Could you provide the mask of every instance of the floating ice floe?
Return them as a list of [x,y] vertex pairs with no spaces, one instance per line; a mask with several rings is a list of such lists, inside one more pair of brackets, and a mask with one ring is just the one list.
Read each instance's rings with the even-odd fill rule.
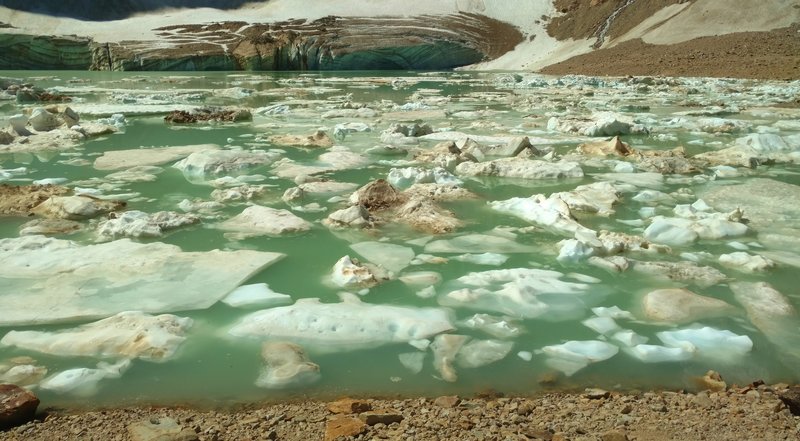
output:
[[424,366],[424,361],[427,353],[421,352],[411,352],[409,353],[402,353],[398,355],[398,357],[402,365],[410,371],[415,374],[417,374],[421,372]]
[[642,301],[643,312],[647,318],[654,321],[678,324],[692,322],[701,319],[732,315],[737,311],[733,306],[724,301],[710,297],[702,296],[685,289],[671,288],[651,291],[645,295]]
[[307,386],[316,382],[321,378],[320,369],[318,365],[310,361],[303,348],[293,343],[279,342],[265,342],[262,346],[261,355],[266,365],[255,383],[259,387],[271,389],[282,389]]
[[451,174],[446,170],[440,167],[428,169],[417,167],[410,167],[406,168],[393,168],[388,172],[387,181],[394,186],[400,189],[405,189],[410,187],[415,184],[422,183],[433,183],[447,185],[459,185],[463,183],[462,181]]
[[220,147],[214,144],[202,144],[200,145],[193,145],[153,148],[145,148],[126,150],[112,150],[106,151],[94,160],[94,168],[98,170],[119,170],[139,166],[156,166],[180,160],[196,152],[202,151],[215,150]]
[[42,389],[52,391],[56,393],[74,395],[80,397],[87,397],[96,394],[99,389],[99,382],[105,379],[113,379],[120,378],[123,374],[131,365],[131,360],[123,360],[114,364],[99,362],[96,369],[88,368],[78,368],[66,370],[47,378],[39,384]]
[[685,245],[693,242],[698,239],[718,239],[743,235],[747,233],[748,227],[740,222],[743,218],[742,210],[736,209],[729,213],[722,213],[716,212],[701,199],[690,205],[677,205],[674,210],[675,214],[681,217],[672,217],[656,216],[649,227],[644,231],[644,237],[654,242],[670,245]]
[[567,376],[571,376],[577,372],[590,364],[606,360],[616,355],[620,351],[618,347],[606,342],[595,340],[589,340],[587,341],[571,341],[558,345],[545,346],[541,350],[547,357],[547,365],[554,369],[561,371]]
[[757,327],[767,338],[772,343],[781,349],[795,363],[800,362],[800,339],[797,330],[800,325],[796,310],[788,298],[766,282],[737,282],[729,284],[737,302],[743,306],[751,323]]
[[752,166],[757,165],[764,160],[770,160],[778,162],[796,162],[800,157],[800,135],[783,136],[767,133],[753,133],[736,139],[731,147],[699,154],[693,157],[697,160],[707,161],[710,165]]
[[383,345],[427,338],[454,329],[447,310],[440,308],[418,308],[389,305],[376,305],[363,303],[354,294],[342,293],[342,303],[320,303],[318,299],[302,299],[291,305],[262,310],[245,316],[230,328],[229,334],[235,337],[246,337],[269,341],[287,341],[299,344],[310,351],[326,353],[377,347]]
[[592,317],[583,321],[580,323],[591,329],[599,334],[604,335],[608,335],[613,334],[621,330],[620,326],[616,323],[614,319],[609,317]]
[[429,253],[471,253],[480,252],[513,254],[514,253],[530,253],[538,251],[535,247],[527,245],[520,244],[514,241],[500,236],[481,234],[467,234],[449,239],[432,241],[425,245],[425,251]]
[[108,318],[72,329],[54,332],[32,331],[9,331],[0,341],[0,346],[10,346],[60,356],[85,356],[107,358],[124,358],[129,359],[138,358],[150,361],[165,361],[173,357],[180,346],[186,338],[186,334],[193,320],[168,314],[155,316],[132,311],[120,313]]
[[463,368],[477,368],[502,360],[509,354],[515,344],[509,341],[489,340],[472,340],[460,347],[456,357],[456,366]]
[[579,118],[568,118],[552,117],[548,122],[547,129],[553,131],[558,131],[564,133],[576,133],[583,136],[610,136],[625,135],[633,133],[646,133],[647,129],[638,124],[635,124],[631,118],[614,112],[595,112],[589,119]]
[[103,221],[98,225],[97,232],[98,235],[105,238],[116,238],[124,236],[139,238],[146,237],[159,237],[163,236],[165,231],[174,229],[200,222],[199,217],[189,214],[183,214],[167,211],[163,211],[150,214],[139,211],[133,210],[124,212],[113,218]]
[[355,260],[351,260],[350,256],[344,256],[337,261],[332,270],[331,279],[334,285],[346,288],[359,288],[368,287],[379,283],[379,277],[368,267]]
[[552,198],[559,198],[567,204],[570,210],[576,210],[606,216],[614,213],[613,206],[619,202],[619,190],[612,184],[608,182],[599,182],[591,184],[582,185],[569,192],[562,192],[556,193],[550,196]]
[[698,356],[729,361],[733,361],[750,352],[753,346],[752,340],[747,335],[739,335],[727,330],[720,330],[709,327],[701,327],[699,328],[689,328],[672,331],[665,331],[659,332],[655,335],[667,346],[675,348],[680,348],[693,353]]
[[475,254],[471,254],[469,253],[451,257],[451,259],[459,261],[482,265],[499,266],[504,264],[508,259],[510,257],[502,254],[485,252],[487,253]]
[[351,249],[370,262],[380,266],[391,272],[398,273],[408,266],[415,256],[413,249],[399,245],[389,243],[373,241],[374,242],[362,242],[350,245]]
[[550,179],[581,178],[585,174],[577,162],[552,162],[519,158],[503,158],[485,162],[463,162],[457,165],[455,170],[457,175],[461,176],[476,177],[480,176],[525,179]]
[[256,284],[244,285],[237,288],[221,300],[221,302],[233,307],[243,308],[258,307],[270,307],[288,304],[292,302],[291,295],[278,293],[270,289],[266,283],[258,283]]
[[238,215],[219,224],[218,228],[247,236],[270,235],[278,235],[304,232],[311,229],[312,225],[308,222],[286,210],[280,209],[275,209],[258,205],[253,205],[246,208]]
[[715,268],[708,266],[701,266],[694,262],[690,261],[668,262],[670,261],[639,261],[629,260],[633,270],[642,273],[649,274],[657,278],[692,283],[701,287],[707,287],[716,285],[728,279],[727,276]]
[[197,184],[203,184],[210,180],[220,176],[235,174],[239,174],[251,168],[270,164],[279,158],[280,154],[275,152],[259,151],[233,150],[212,149],[193,152],[184,159],[176,163],[174,167],[181,171],[188,181]]
[[723,265],[746,272],[762,272],[775,267],[775,263],[771,260],[760,255],[753,255],[743,251],[719,255],[719,262]]
[[594,307],[590,310],[598,317],[606,317],[614,319],[620,319],[631,320],[635,319],[634,315],[628,311],[620,309],[618,306],[614,306],[610,307]]
[[160,243],[141,244],[124,239],[99,244],[83,246],[71,241],[48,238],[41,236],[24,236],[0,240],[0,301],[3,305],[3,312],[0,316],[0,326],[38,324],[107,317],[123,311],[135,310],[152,313],[208,308],[252,275],[283,258],[284,254],[244,250],[232,251],[184,252],[177,246]]
[[522,268],[472,272],[457,279],[451,284],[455,287],[464,286],[453,290],[439,297],[439,304],[446,306],[462,307],[484,311],[495,311],[512,317],[529,318],[544,317],[550,320],[558,320],[582,314],[587,306],[582,297],[593,289],[588,283],[566,281],[564,274],[556,271]]
[[547,199],[542,193],[526,198],[517,197],[501,201],[493,201],[488,203],[491,208],[497,211],[514,215],[535,224],[561,234],[572,235],[579,231],[584,232],[593,231],[579,224],[571,214],[568,204],[555,195]]
[[688,360],[694,357],[694,351],[683,347],[671,347],[656,345],[642,344],[639,344],[624,348],[623,351],[642,362],[649,363],[675,362]]
[[480,330],[494,337],[508,339],[519,336],[523,332],[522,328],[515,324],[509,319],[492,316],[488,314],[476,314],[469,318],[459,324],[468,328]]
[[0,363],[0,384],[14,384],[23,387],[32,387],[39,383],[46,375],[48,371],[46,367],[36,365],[36,361],[27,357],[18,357],[11,360],[9,364],[4,363]]

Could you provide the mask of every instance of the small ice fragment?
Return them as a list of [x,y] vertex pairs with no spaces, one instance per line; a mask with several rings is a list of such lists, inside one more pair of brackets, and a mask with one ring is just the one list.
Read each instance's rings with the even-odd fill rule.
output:
[[592,312],[599,317],[607,317],[615,319],[625,319],[634,320],[635,318],[631,312],[620,309],[618,306],[613,306],[611,307],[595,307],[591,308]]
[[424,365],[424,361],[426,354],[425,352],[411,352],[409,353],[402,353],[398,355],[398,357],[402,365],[411,371],[412,373],[417,374],[421,372]]
[[519,351],[517,354],[518,357],[525,361],[531,361],[533,357],[532,353],[528,351]]
[[607,335],[615,332],[621,329],[613,319],[609,317],[593,317],[580,322],[585,326],[589,328],[602,335]]
[[259,283],[257,284],[243,285],[237,288],[227,296],[220,301],[232,307],[246,307],[257,306],[266,308],[281,305],[290,304],[292,300],[290,295],[278,293],[270,289],[266,283]]

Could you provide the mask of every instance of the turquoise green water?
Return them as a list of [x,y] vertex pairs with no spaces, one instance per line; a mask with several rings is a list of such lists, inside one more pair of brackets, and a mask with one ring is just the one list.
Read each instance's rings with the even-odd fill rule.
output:
[[[706,359],[645,364],[621,352],[608,360],[592,364],[553,386],[540,385],[540,378],[551,371],[540,353],[527,362],[514,354],[568,341],[596,339],[598,334],[579,323],[590,316],[589,306],[617,306],[638,315],[641,296],[652,289],[684,286],[630,271],[615,275],[583,263],[563,265],[556,261],[558,236],[539,231],[519,235],[516,241],[537,247],[538,253],[512,254],[502,268],[539,267],[588,275],[601,280],[585,298],[586,306],[568,320],[527,319],[516,322],[524,329],[510,354],[501,361],[477,369],[460,369],[457,383],[440,381],[428,354],[421,374],[406,371],[396,356],[415,349],[405,344],[388,345],[376,349],[310,356],[320,367],[323,379],[310,387],[288,391],[262,390],[253,384],[262,366],[258,343],[226,337],[224,330],[247,312],[219,303],[203,311],[169,311],[196,321],[176,358],[160,364],[136,360],[120,379],[104,379],[91,404],[168,403],[221,404],[313,396],[468,394],[489,389],[515,394],[535,393],[544,387],[693,388],[692,378],[714,368],[731,383],[798,380],[798,365],[784,361],[782,348],[768,340],[743,314],[698,322],[752,338],[754,350],[734,364]],[[351,119],[324,120],[319,115],[345,94],[350,100],[384,111],[412,100],[415,94],[443,98],[431,107],[449,112],[488,111],[478,120],[448,117],[424,120],[436,129],[449,128],[474,135],[517,134],[548,138],[558,153],[567,153],[581,141],[574,137],[545,130],[550,113],[565,109],[589,115],[591,109],[613,109],[646,103],[658,132],[674,135],[677,141],[665,141],[641,135],[624,138],[634,146],[668,149],[695,139],[728,144],[740,135],[701,136],[666,124],[672,113],[694,109],[680,104],[685,98],[677,88],[656,92],[632,92],[609,80],[605,86],[563,86],[508,88],[496,81],[500,74],[402,74],[409,86],[395,90],[390,83],[397,73],[379,72],[357,73],[235,75],[222,73],[201,75],[52,72],[0,72],[0,76],[22,77],[42,88],[55,87],[74,97],[76,105],[109,103],[126,90],[131,94],[196,105],[257,108],[283,102],[294,110],[288,116],[255,116],[253,122],[173,127],[163,123],[163,115],[128,116],[124,132],[88,141],[72,149],[44,153],[0,154],[0,169],[26,168],[28,172],[7,182],[20,185],[37,179],[67,177],[67,185],[107,175],[90,165],[103,151],[206,143],[271,149],[267,134],[307,134],[322,126],[332,135],[334,125]],[[349,237],[402,244],[425,235],[397,225],[345,235],[330,231],[319,222],[342,205],[327,202],[325,197],[305,199],[329,208],[323,213],[293,212],[315,225],[309,233],[284,237],[255,237],[233,241],[209,222],[180,229],[156,240],[180,246],[183,250],[250,249],[285,253],[288,257],[251,278],[247,283],[267,282],[274,291],[290,294],[295,299],[316,297],[325,302],[337,302],[339,290],[324,282],[336,260],[351,253]],[[479,199],[446,204],[466,225],[446,238],[469,232],[485,232],[498,226],[528,227],[527,221],[489,210],[487,201],[572,190],[578,185],[594,182],[593,173],[610,171],[586,165],[584,179],[526,182],[504,179],[467,179],[464,186],[478,195]],[[212,187],[189,184],[179,170],[165,165],[156,182],[124,184],[112,193],[140,193],[128,208],[149,212],[175,209],[183,198],[208,200]],[[436,298],[425,299],[396,279],[371,288],[364,302],[418,307],[437,306]],[[797,306],[797,269],[783,264],[765,274],[746,275],[711,263],[735,280],[767,280]],[[642,234],[615,219],[636,219],[641,205],[627,198],[610,218],[578,213],[581,223],[590,228]],[[15,356],[31,356],[51,373],[74,367],[94,367],[96,359],[50,356],[14,348],[0,348],[0,363]],[[369,167],[326,173],[325,178],[361,185],[386,176],[391,166],[378,162],[387,158],[372,157]],[[338,143],[357,153],[380,144],[380,134],[392,121],[380,116],[362,121],[374,126],[371,132],[351,134]],[[439,271],[445,282],[437,291],[446,292],[447,283],[470,272],[497,268],[452,260],[443,265],[429,264],[408,267],[406,271]],[[288,208],[279,197],[295,183],[272,176],[269,165],[246,170],[248,174],[263,174],[273,187],[259,203],[279,208]],[[749,106],[760,98],[757,93],[733,95],[709,87],[699,102],[739,99]],[[705,240],[675,251],[706,251],[715,255],[734,251],[725,242]],[[671,327],[644,322],[619,323],[658,344],[654,334]],[[690,287],[696,293],[736,303],[725,283],[706,288]],[[65,406],[80,405],[80,398],[37,390],[44,403]],[[19,226],[29,219],[0,218],[0,238],[17,237]],[[313,161],[320,152],[281,147],[285,157],[301,163]],[[800,185],[796,165],[772,167],[776,179]],[[63,237],[88,245],[96,240],[90,222],[84,232]],[[26,106],[0,100],[0,118],[22,112]],[[0,336],[13,329],[60,330],[75,324],[28,327],[0,328]],[[730,117],[765,125],[776,121],[743,114]],[[457,308],[451,311],[457,322],[480,311]],[[246,96],[234,97],[218,91],[235,87],[250,89]],[[242,211],[243,204],[230,204],[220,212],[226,218]],[[479,331],[462,328],[455,332],[480,339],[491,338]],[[676,254],[663,256],[630,256],[644,260],[680,260]],[[89,161],[89,165],[71,165],[64,162],[78,157]],[[668,193],[688,185],[668,184],[661,190]],[[707,147],[687,145],[690,154]],[[734,240],[755,241],[754,233]],[[759,85],[749,83],[740,87],[749,91]],[[423,141],[423,148],[437,144]]]

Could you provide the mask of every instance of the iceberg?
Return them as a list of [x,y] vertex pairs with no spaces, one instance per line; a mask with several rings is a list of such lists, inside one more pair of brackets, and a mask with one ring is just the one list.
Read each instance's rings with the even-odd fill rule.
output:
[[454,329],[446,309],[438,308],[418,308],[388,305],[378,305],[363,303],[353,294],[341,293],[342,303],[322,303],[316,298],[300,299],[295,304],[263,310],[247,315],[234,324],[228,332],[230,336],[255,338],[266,341],[286,341],[298,344],[312,352],[327,353],[369,348],[427,338]]
[[157,313],[203,309],[208,308],[254,274],[283,258],[284,254],[246,250],[230,251],[183,252],[178,246],[161,243],[138,243],[125,239],[85,246],[72,241],[35,236],[0,239],[0,320],[0,326],[14,326],[105,318],[121,312],[135,310],[148,313]]
[[138,358],[150,361],[165,361],[173,357],[180,346],[186,338],[185,336],[192,323],[192,319],[179,317],[169,314],[154,316],[138,312],[132,311],[120,313],[108,318],[73,329],[54,332],[32,331],[10,331],[0,341],[0,346],[13,346],[24,349],[60,356],[81,356],[123,358],[129,359]]

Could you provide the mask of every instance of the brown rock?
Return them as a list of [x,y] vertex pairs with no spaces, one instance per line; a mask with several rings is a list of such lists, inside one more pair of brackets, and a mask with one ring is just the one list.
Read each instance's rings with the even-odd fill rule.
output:
[[50,198],[52,196],[57,196],[66,194],[70,192],[69,188],[52,185],[27,185],[19,186],[4,184],[0,186],[0,215],[21,216],[30,216],[34,208]]
[[400,414],[393,410],[376,410],[359,414],[359,418],[367,424],[371,426],[380,423],[385,425],[389,425],[393,423],[398,423],[404,419],[403,415]]
[[610,430],[603,433],[599,438],[603,441],[628,441],[629,439],[625,433],[621,431],[617,430]]
[[709,370],[703,377],[697,377],[695,380],[699,388],[716,392],[723,391],[727,389],[727,385],[720,375],[720,374],[713,370]]
[[367,425],[357,418],[341,416],[337,416],[327,421],[325,430],[324,441],[331,441],[342,438],[357,436],[367,431]]
[[778,395],[781,400],[788,408],[791,413],[796,416],[800,416],[800,386],[792,386]]
[[434,405],[445,408],[452,408],[458,406],[462,400],[457,396],[440,396],[434,400]]
[[372,407],[370,403],[364,401],[347,398],[343,398],[327,404],[327,408],[331,413],[338,414],[356,414],[372,410]]
[[30,392],[18,386],[10,384],[0,384],[0,430],[6,429],[20,425],[32,420],[40,402],[38,398]]
[[552,432],[546,430],[532,429],[524,429],[520,432],[529,439],[537,440],[550,441],[554,439],[554,436]]

